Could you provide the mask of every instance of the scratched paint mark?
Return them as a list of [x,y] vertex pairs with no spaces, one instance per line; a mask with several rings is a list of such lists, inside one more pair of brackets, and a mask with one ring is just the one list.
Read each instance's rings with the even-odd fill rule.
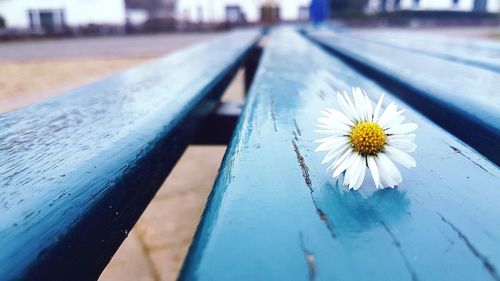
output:
[[312,187],[312,182],[309,173],[309,169],[305,162],[304,158],[301,153],[294,139],[292,142],[298,163],[301,168],[304,181],[310,192],[312,201],[315,207],[317,213],[320,219],[326,226],[332,238],[336,237],[333,227],[330,223],[325,213],[318,205],[313,195],[314,191]]
[[388,233],[397,249],[404,262],[405,266],[409,272],[413,281],[418,281],[418,278],[416,273],[412,267],[408,259],[403,251],[401,247],[401,243],[400,242],[394,234],[389,228],[386,224],[386,223],[381,220],[379,222],[383,227],[387,233]]
[[302,136],[301,131],[297,123],[295,118],[294,117],[293,121],[296,131],[299,136]]
[[275,132],[277,132],[276,118],[274,108],[274,97],[272,96],[270,96],[270,105],[271,109],[270,111],[271,117],[273,121],[273,124]]
[[316,270],[317,272],[316,265],[316,259],[314,254],[309,250],[305,247],[305,245],[302,232],[299,233],[299,234],[301,250],[303,251],[306,262],[308,267],[309,275],[309,279],[310,281],[314,281],[316,278]]
[[448,145],[453,151],[461,155],[469,160],[486,172],[494,176],[491,172],[487,170],[479,164],[474,161],[469,157],[462,153],[462,151],[455,147],[454,146]]
[[328,219],[326,215],[320,208],[316,208],[318,214],[320,218],[325,224],[329,225]]
[[312,193],[314,192],[312,188],[312,182],[310,178],[309,171],[309,169],[305,162],[304,158],[300,152],[300,151],[295,141],[296,140],[292,140],[293,145],[297,160],[302,171],[302,175],[304,179],[305,183],[311,192]]
[[443,222],[447,224],[456,232],[460,239],[464,242],[467,247],[472,253],[474,256],[480,260],[485,268],[494,280],[499,281],[500,281],[500,277],[496,269],[490,261],[482,254],[479,251],[470,241],[458,228],[439,213],[437,213],[441,218]]

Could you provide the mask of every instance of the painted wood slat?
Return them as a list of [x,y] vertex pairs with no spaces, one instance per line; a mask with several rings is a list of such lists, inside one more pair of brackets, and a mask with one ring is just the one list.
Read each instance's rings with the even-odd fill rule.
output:
[[337,35],[331,32],[318,31],[309,33],[312,39],[329,49],[339,53],[346,57],[363,70],[370,72],[372,76],[377,76],[387,84],[395,84],[399,87],[407,88],[397,93],[419,110],[429,116],[436,122],[482,153],[498,165],[500,161],[500,103],[500,97],[497,90],[500,85],[500,73],[494,72],[447,60],[441,59],[399,48],[386,46],[347,36]]
[[217,104],[220,96],[248,51],[259,37],[259,31],[231,32],[214,40],[185,50],[146,65],[135,68],[83,87],[44,102],[0,115],[0,280],[89,280],[96,279],[138,218],[193,137],[199,124]]
[[398,47],[440,58],[458,62],[486,69],[493,71],[500,72],[500,42],[487,41],[476,38],[458,38],[411,32],[385,31],[374,31],[370,32],[353,32],[352,35],[362,39]]
[[406,119],[420,124],[417,133],[417,167],[411,170],[401,169],[404,180],[399,188],[376,191],[367,180],[359,192],[349,191],[332,178],[320,163],[324,154],[315,153],[314,140],[320,137],[314,130],[322,107],[337,107],[334,95],[304,91],[310,83],[310,76],[319,71],[329,71],[336,78],[335,87],[339,90],[349,90],[352,85],[362,86],[374,98],[384,90],[299,35],[290,31],[276,31],[270,36],[235,135],[227,152],[181,275],[180,280],[451,280],[499,280],[500,260],[500,230],[498,222],[500,191],[499,171],[496,167],[446,132],[390,94],[386,96],[386,102],[395,101],[407,110]]

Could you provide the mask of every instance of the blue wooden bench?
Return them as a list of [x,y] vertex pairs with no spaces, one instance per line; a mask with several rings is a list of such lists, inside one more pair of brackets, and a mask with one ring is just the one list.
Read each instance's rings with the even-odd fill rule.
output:
[[500,43],[487,41],[475,38],[464,39],[426,34],[421,34],[417,32],[377,31],[372,31],[368,32],[354,32],[350,35],[374,42],[391,46],[395,46],[428,55],[462,63],[498,72],[500,72]]
[[500,78],[500,73],[495,72],[458,62],[447,60],[401,48],[385,45],[338,33],[323,30],[309,32],[308,36],[323,47],[350,62],[360,71],[382,83],[389,89],[442,126],[479,151],[498,165],[500,164],[500,104],[498,89]]
[[323,155],[314,152],[319,135],[314,132],[320,112],[325,106],[336,107],[335,96],[307,90],[318,72],[330,72],[335,78],[332,85],[339,90],[348,90],[354,85],[363,87],[373,99],[386,90],[293,31],[279,30],[270,35],[245,107],[225,157],[202,219],[179,280],[417,280],[500,280],[500,185],[498,168],[459,140],[407,105],[390,91],[386,96],[386,102],[395,101],[405,109],[407,119],[418,124],[416,153],[417,167],[411,170],[402,170],[404,181],[397,189],[378,190],[363,187],[358,191],[349,191],[327,173],[321,163]]
[[196,46],[146,65],[132,69],[44,102],[0,115],[0,280],[92,280],[98,277],[189,143],[204,138],[196,135],[205,119],[216,107],[224,90],[238,69],[243,64],[260,35],[257,30],[233,32],[202,45]]

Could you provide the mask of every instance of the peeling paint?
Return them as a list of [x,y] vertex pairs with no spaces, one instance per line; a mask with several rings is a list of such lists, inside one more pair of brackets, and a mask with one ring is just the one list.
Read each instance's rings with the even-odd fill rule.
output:
[[293,120],[296,131],[299,136],[302,136],[301,130],[300,129],[295,118]]
[[479,251],[471,242],[464,233],[459,230],[456,226],[449,221],[442,215],[439,213],[437,213],[441,218],[443,222],[444,222],[450,226],[457,234],[461,240],[463,240],[468,249],[470,250],[472,254],[480,260],[485,268],[495,281],[500,281],[500,277],[496,269],[490,261],[482,254]]
[[313,281],[316,280],[316,275],[317,269],[316,258],[314,254],[305,247],[305,245],[302,233],[299,233],[300,241],[300,245],[304,255],[308,267],[309,273],[309,281]]
[[453,146],[449,145],[450,148],[455,152],[461,155],[472,162],[477,166],[486,172],[487,172],[492,175],[494,175],[491,172],[486,169],[476,162],[474,161],[469,157],[462,153],[462,151],[457,148]]
[[336,235],[331,224],[330,224],[326,215],[324,211],[320,208],[315,200],[313,193],[314,193],[314,189],[312,187],[312,182],[309,175],[309,169],[305,162],[304,158],[300,152],[299,148],[294,140],[292,140],[298,163],[301,168],[304,181],[306,185],[309,189],[314,206],[319,217],[323,222],[326,226],[332,237],[333,238],[337,237],[336,236]]
[[305,183],[310,190],[312,194],[312,192],[314,192],[312,188],[312,182],[309,175],[309,169],[305,162],[304,158],[300,152],[300,151],[295,141],[293,139],[292,141],[297,160],[302,171],[302,175],[304,179]]
[[412,267],[409,261],[409,260],[401,247],[401,243],[400,242],[394,234],[389,228],[386,224],[386,223],[381,220],[379,222],[383,227],[387,233],[388,233],[401,256],[408,271],[411,276],[412,281],[417,281],[419,280],[416,273]]

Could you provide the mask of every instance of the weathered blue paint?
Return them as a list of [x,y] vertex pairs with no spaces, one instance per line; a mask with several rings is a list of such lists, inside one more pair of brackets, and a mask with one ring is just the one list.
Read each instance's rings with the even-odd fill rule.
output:
[[242,31],[228,34],[209,42],[183,51],[149,64],[130,70],[41,103],[0,115],[0,280],[89,280],[96,279],[138,218],[194,135],[202,119],[210,113],[247,52],[259,36],[258,31]]
[[500,84],[500,74],[468,65],[441,59],[399,48],[386,46],[360,39],[324,31],[310,32],[308,36],[336,54],[342,56],[365,73],[385,84],[417,109],[473,147],[498,165],[500,164],[500,98],[498,91]]
[[349,90],[352,85],[362,86],[374,98],[384,90],[299,35],[288,31],[278,31],[270,36],[235,135],[226,154],[212,193],[179,280],[371,280],[500,280],[500,227],[498,223],[500,192],[499,172],[496,167],[446,132],[390,94],[386,96],[386,102],[395,101],[405,109],[407,119],[420,124],[417,133],[417,167],[411,170],[401,169],[404,180],[398,189],[375,191],[368,180],[359,192],[349,191],[329,175],[320,163],[324,155],[315,152],[314,140],[321,136],[314,132],[321,109],[327,106],[337,108],[334,95],[305,91],[309,83],[309,76],[321,70],[330,71],[336,79],[337,90]]
[[439,37],[435,35],[425,34],[421,34],[413,32],[381,31],[372,31],[368,32],[355,32],[345,35],[352,35],[369,41],[398,47],[440,58],[458,62],[486,69],[493,71],[500,72],[500,43],[480,40],[476,38],[464,39],[443,36]]

